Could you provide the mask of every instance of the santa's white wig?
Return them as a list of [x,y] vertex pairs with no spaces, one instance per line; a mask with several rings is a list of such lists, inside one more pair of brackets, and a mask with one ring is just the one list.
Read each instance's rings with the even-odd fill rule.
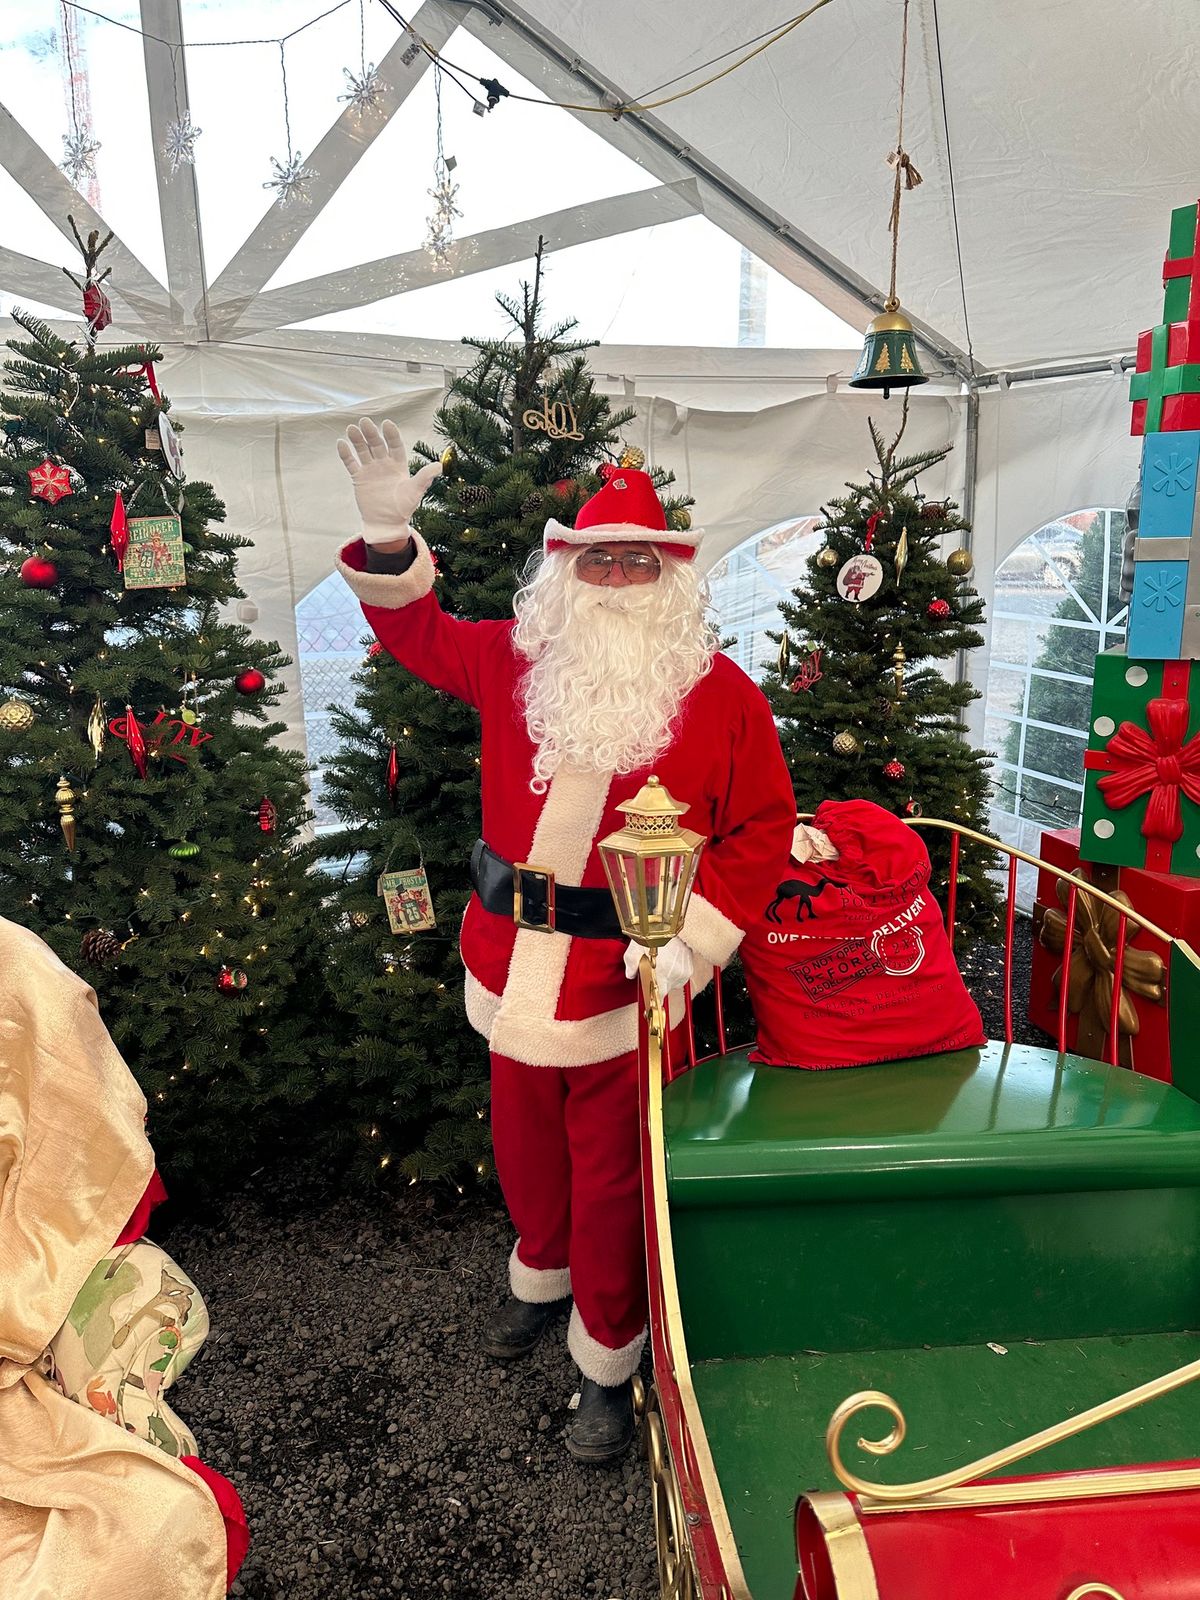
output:
[[515,646],[530,663],[523,680],[525,723],[537,749],[531,788],[543,794],[556,771],[563,765],[621,774],[646,768],[672,743],[683,698],[710,670],[720,640],[706,615],[710,599],[706,580],[691,561],[660,551],[662,571],[655,583],[615,588],[584,583],[575,570],[578,549],[557,549],[534,557],[515,600]]

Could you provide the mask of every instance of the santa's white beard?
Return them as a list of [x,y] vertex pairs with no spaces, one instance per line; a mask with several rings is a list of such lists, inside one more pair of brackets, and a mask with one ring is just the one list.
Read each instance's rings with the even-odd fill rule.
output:
[[665,554],[661,577],[652,585],[614,588],[584,584],[575,571],[576,550],[550,552],[517,597],[515,645],[531,662],[523,683],[525,722],[537,749],[531,788],[541,793],[562,765],[625,774],[649,766],[671,743],[679,710],[686,695],[709,670],[719,641],[705,616],[709,596],[703,580],[688,563]]

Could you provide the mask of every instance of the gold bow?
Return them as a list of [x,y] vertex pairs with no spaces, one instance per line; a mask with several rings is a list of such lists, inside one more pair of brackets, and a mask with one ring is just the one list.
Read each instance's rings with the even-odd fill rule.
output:
[[[1120,913],[1115,908],[1086,894],[1078,894],[1068,967],[1068,1011],[1080,1018],[1076,1053],[1096,1060],[1103,1059],[1106,1052],[1113,995],[1113,976]],[[1119,1058],[1122,1066],[1133,1066],[1132,1037],[1139,1032],[1140,1025],[1133,995],[1161,1003],[1164,997],[1165,964],[1157,953],[1126,947],[1124,954],[1118,1010]],[[1060,956],[1065,950],[1069,880],[1059,878],[1055,890],[1062,909],[1050,908],[1043,911],[1038,937],[1044,948]],[[1113,895],[1125,908],[1133,910],[1132,900],[1119,890]],[[1063,969],[1061,965],[1052,978],[1055,992],[1060,993]],[[1082,873],[1071,875],[1085,883]]]

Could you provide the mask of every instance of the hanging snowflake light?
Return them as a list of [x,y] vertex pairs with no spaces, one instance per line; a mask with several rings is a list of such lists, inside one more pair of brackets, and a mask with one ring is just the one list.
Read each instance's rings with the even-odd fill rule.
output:
[[163,147],[163,154],[172,175],[184,166],[194,166],[196,141],[203,131],[193,124],[189,112],[185,112],[182,116],[168,124]]
[[314,169],[305,166],[300,153],[293,150],[291,133],[285,50],[285,41],[279,43],[283,106],[287,152],[286,161],[270,158],[273,176],[262,184],[264,188],[274,190],[278,201],[285,204],[294,201],[305,202],[309,200],[308,186],[317,175]]
[[304,165],[299,152],[289,156],[285,164],[272,156],[270,161],[274,176],[264,183],[262,187],[274,190],[279,201],[285,204],[293,200],[307,202],[310,198],[307,191],[309,183],[316,177],[314,170]]
[[441,69],[435,65],[436,143],[435,168],[435,186],[427,192],[435,202],[435,210],[427,220],[428,231],[424,247],[437,267],[449,267],[449,249],[453,242],[453,220],[463,214],[455,203],[459,187],[450,180],[456,163],[453,157],[448,158],[444,155],[441,104]]
[[95,155],[102,146],[84,131],[76,131],[68,135],[63,135],[64,158],[60,165],[61,170],[66,174],[74,186],[78,188],[84,178],[96,178]]
[[366,115],[376,110],[383,93],[383,86],[375,64],[363,64],[358,74],[348,67],[342,70],[347,81],[347,92],[338,97],[339,102],[348,104],[360,115]]

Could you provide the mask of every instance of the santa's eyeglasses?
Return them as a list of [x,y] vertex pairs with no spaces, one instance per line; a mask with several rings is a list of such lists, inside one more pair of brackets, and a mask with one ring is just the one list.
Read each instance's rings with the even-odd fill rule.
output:
[[584,581],[593,584],[601,584],[609,577],[615,564],[620,566],[629,584],[644,584],[656,581],[661,572],[661,563],[654,555],[644,552],[629,552],[619,557],[607,552],[589,550],[580,555],[575,563],[577,572]]

